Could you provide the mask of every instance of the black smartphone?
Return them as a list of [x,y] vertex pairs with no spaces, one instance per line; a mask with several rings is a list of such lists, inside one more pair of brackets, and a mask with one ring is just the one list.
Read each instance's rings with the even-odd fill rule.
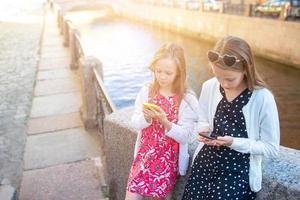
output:
[[208,139],[215,140],[217,139],[217,136],[211,136],[210,133],[204,134],[206,133],[198,133],[199,135]]

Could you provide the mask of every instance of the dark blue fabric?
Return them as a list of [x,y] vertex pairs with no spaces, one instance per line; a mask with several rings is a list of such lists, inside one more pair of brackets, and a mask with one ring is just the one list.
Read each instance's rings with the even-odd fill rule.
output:
[[[204,145],[196,157],[193,165],[191,174],[186,185],[183,197],[184,200],[196,200],[200,199],[211,200],[219,199],[226,200],[242,200],[255,199],[257,193],[250,191],[249,180],[249,166],[250,154],[241,153],[224,146],[218,147],[208,145]],[[211,135],[226,136],[224,135],[235,137],[248,138],[245,120],[241,109],[247,104],[252,94],[252,92],[246,89],[232,101],[228,102],[225,95],[224,89],[220,87],[220,92],[222,93],[223,97],[219,103],[214,118],[214,129]]]

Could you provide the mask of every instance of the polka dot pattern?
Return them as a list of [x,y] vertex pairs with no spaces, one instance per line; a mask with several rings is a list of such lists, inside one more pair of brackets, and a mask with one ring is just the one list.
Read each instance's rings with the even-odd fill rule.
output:
[[[209,200],[216,200],[220,199],[225,200],[248,200],[256,198],[256,193],[250,190],[249,181],[249,166],[250,154],[246,154],[238,152],[225,146],[219,147],[204,145],[196,157],[193,164],[191,173],[184,191],[183,200],[198,200],[202,199]],[[223,96],[222,100],[218,104],[214,119],[214,128],[212,135],[248,138],[245,121],[242,111],[243,106],[247,104],[252,94],[252,92],[246,89],[231,102],[227,101],[224,89],[220,87],[220,91]]]

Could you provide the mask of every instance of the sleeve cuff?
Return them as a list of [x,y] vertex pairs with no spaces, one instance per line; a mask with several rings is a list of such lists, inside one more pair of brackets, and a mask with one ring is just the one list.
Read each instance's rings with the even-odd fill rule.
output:
[[233,136],[233,141],[231,145],[229,146],[228,147],[233,149],[239,152],[244,153],[250,153],[251,151],[251,140],[247,138],[234,138]]
[[231,145],[227,147],[234,149],[235,149],[239,146],[238,143],[237,138],[234,138],[233,136],[233,140]]
[[176,126],[175,128],[176,124],[172,123],[172,124],[171,128],[168,132],[166,128],[165,130],[165,135],[167,135],[169,137],[174,138],[174,134],[176,133]]
[[152,118],[151,121],[149,123],[147,122],[143,115],[141,116],[139,121],[142,127],[145,128],[151,125],[152,123]]
[[168,132],[166,128],[165,130],[165,135],[166,135],[171,138],[175,140],[175,141],[179,143],[184,144],[188,142],[188,137],[183,136],[186,134],[184,132],[180,126],[176,124],[172,123],[172,126],[170,130]]

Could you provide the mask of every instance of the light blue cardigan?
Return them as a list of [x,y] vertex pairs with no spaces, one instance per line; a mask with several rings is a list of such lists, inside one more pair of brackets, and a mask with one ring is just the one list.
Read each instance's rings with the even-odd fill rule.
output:
[[[276,104],[272,93],[266,87],[261,89],[255,89],[248,103],[243,108],[243,112],[245,119],[248,138],[233,138],[233,144],[229,147],[241,153],[250,153],[249,185],[252,191],[256,192],[261,189],[262,175],[262,169],[261,164],[263,156],[277,156],[279,149],[280,132],[278,114]],[[212,78],[203,84],[201,94],[199,100],[199,121],[197,127],[197,131],[206,128],[213,130],[213,120],[218,104],[222,98],[222,95],[219,90],[220,84],[216,78]],[[195,152],[194,159],[204,144],[200,143]]]
[[[173,123],[171,129],[165,132],[166,135],[174,140],[179,143],[179,171],[180,175],[185,175],[187,170],[189,161],[188,146],[189,139],[194,129],[194,125],[197,120],[198,106],[198,102],[195,96],[188,92],[183,99],[179,107],[178,121],[177,124]],[[134,110],[131,121],[133,126],[134,127],[139,130],[135,146],[134,158],[136,156],[138,149],[140,141],[141,135],[141,129],[145,128],[151,125],[151,123],[148,123],[145,119],[142,111],[144,102],[148,102],[149,86],[144,86],[142,88],[137,96],[135,103]]]

